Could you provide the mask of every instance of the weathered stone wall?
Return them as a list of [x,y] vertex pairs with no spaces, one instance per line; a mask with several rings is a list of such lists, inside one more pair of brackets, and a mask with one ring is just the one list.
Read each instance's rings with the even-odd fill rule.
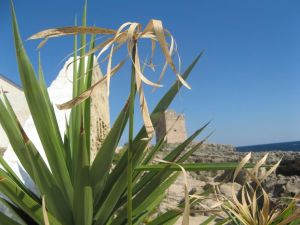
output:
[[[5,93],[17,116],[21,124],[23,125],[27,118],[29,117],[30,113],[26,101],[25,96],[21,88],[15,84],[4,77],[0,75],[0,90],[1,94],[0,96],[1,100],[3,100],[2,91]],[[4,131],[1,127],[1,124],[0,127],[0,148],[4,149],[8,147],[9,143],[9,141]]]
[[[108,133],[110,129],[110,119],[109,106],[109,102],[107,94],[107,86],[106,82],[104,82],[93,91],[91,98],[91,160],[93,161],[103,141]],[[103,76],[99,67],[100,66],[96,66],[93,71],[92,84],[96,83],[96,82],[100,80]],[[98,63],[95,59],[94,64]]]
[[168,144],[182,143],[182,142],[186,140],[187,136],[185,121],[185,118],[183,114],[179,115],[174,111],[172,110],[167,110],[169,111],[165,111],[165,112],[159,121],[159,122],[156,129],[156,139],[157,141],[162,138],[166,135],[165,139]]

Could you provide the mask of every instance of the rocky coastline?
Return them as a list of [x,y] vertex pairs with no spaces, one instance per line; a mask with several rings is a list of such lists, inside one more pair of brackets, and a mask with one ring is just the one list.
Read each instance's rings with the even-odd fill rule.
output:
[[[300,192],[300,152],[284,151],[272,151],[270,152],[252,152],[251,163],[258,162],[264,155],[268,153],[266,164],[273,165],[281,160],[280,167],[264,181],[263,185],[270,197],[274,202],[280,198],[291,197]],[[237,195],[246,179],[246,173],[240,173],[234,183],[232,183],[232,177],[233,171],[202,171],[198,172],[188,172],[189,193],[201,193],[213,186],[218,186],[221,193],[228,197],[232,197],[232,185],[234,185]],[[216,144],[208,143],[202,145],[188,160],[189,163],[237,162],[241,162],[241,159],[249,152],[238,152],[233,145]],[[167,200],[160,206],[160,211],[164,211],[172,205],[175,205],[182,200],[183,194],[183,178],[181,175],[174,184],[170,188],[167,193]],[[161,157],[177,146],[173,144],[172,145],[169,144],[164,147]],[[204,202],[208,207],[216,203],[213,199],[209,199],[204,201]],[[208,215],[205,213],[195,214],[193,216],[201,218]],[[192,143],[188,148],[189,149],[193,147],[196,143]]]

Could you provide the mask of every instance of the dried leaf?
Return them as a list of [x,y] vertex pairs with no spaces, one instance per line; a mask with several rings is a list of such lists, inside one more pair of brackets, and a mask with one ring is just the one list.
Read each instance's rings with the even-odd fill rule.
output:
[[38,39],[45,38],[49,38],[62,36],[78,34],[103,34],[107,35],[114,34],[117,32],[115,30],[103,28],[93,27],[73,26],[71,27],[54,28],[50,29],[44,30],[35,34],[28,38],[28,40]]
[[[65,109],[69,109],[79,104],[91,96],[92,92],[103,82],[106,80],[107,76],[105,75],[103,78],[98,81],[87,90],[83,92],[78,96],[71,100],[65,103],[56,105],[58,109],[62,110]],[[113,68],[111,72],[111,76],[112,76],[124,65],[125,61],[123,59],[123,61]]]
[[143,33],[152,32],[154,32],[156,36],[164,55],[166,60],[174,72],[181,83],[189,89],[191,89],[191,88],[178,73],[170,54],[168,49],[168,45],[165,38],[164,29],[161,21],[159,20],[151,20],[146,27]]
[[238,174],[242,169],[246,163],[250,160],[251,156],[251,152],[247,154],[241,161],[235,171],[233,177],[233,182],[236,178],[236,177]]
[[106,72],[107,80],[106,78],[107,82],[107,96],[109,96],[110,88],[110,82],[111,74],[111,70],[112,56],[114,48],[114,45],[112,45],[108,60],[107,73]]
[[42,48],[46,43],[47,42],[49,38],[47,37],[42,41],[41,41],[37,48],[38,49]]
[[140,72],[140,64],[138,54],[138,50],[136,47],[135,56],[135,66],[136,68],[135,73],[136,71],[135,75],[137,90],[139,95],[141,112],[142,112],[142,116],[145,126],[145,128],[147,132],[148,138],[152,138],[152,137],[154,133],[154,129],[150,116],[147,104],[142,86],[141,78],[138,72],[139,70]]
[[280,164],[281,162],[281,160],[279,160],[276,164],[269,169],[260,179],[259,177],[260,182],[264,181],[269,175],[275,171]]
[[46,208],[45,203],[45,196],[43,196],[42,199],[42,208],[44,223],[46,225],[50,225],[50,224]]
[[269,154],[268,153],[266,154],[265,155],[253,168],[250,172],[251,173],[255,174],[256,176],[258,175],[258,171],[261,166],[265,163]]

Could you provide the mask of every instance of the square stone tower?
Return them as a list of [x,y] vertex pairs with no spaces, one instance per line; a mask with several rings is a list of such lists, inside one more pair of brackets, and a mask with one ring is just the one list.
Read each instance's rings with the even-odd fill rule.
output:
[[176,144],[181,143],[186,140],[187,136],[185,121],[185,118],[183,114],[178,115],[175,111],[171,110],[167,110],[160,119],[156,128],[156,142],[165,136],[165,141],[169,144]]

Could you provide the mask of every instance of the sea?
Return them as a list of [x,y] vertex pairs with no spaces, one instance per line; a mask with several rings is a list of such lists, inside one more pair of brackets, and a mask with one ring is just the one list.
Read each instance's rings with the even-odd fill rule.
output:
[[271,151],[293,151],[300,152],[300,141],[294,141],[292,142],[287,142],[275,143],[256,145],[244,146],[240,146],[236,147],[237,151],[244,152],[252,151],[252,152]]

